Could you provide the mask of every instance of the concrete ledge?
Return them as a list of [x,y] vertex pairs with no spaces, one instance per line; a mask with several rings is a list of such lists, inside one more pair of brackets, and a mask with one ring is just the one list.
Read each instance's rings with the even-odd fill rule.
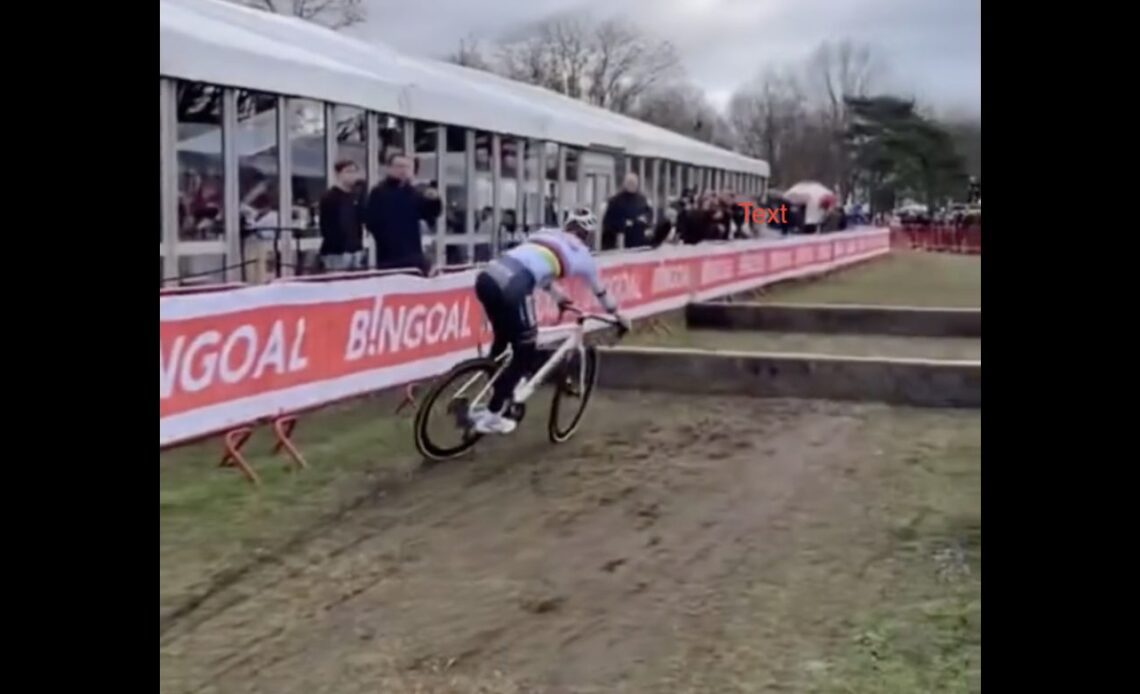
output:
[[689,327],[737,330],[758,330],[787,332],[873,334],[920,337],[981,337],[981,309],[817,305],[701,302],[686,306],[686,320]]
[[599,373],[599,385],[605,388],[651,390],[689,394],[725,394],[761,397],[780,397],[872,401],[915,406],[977,408],[981,406],[981,361],[947,361],[845,357],[737,352],[712,352],[699,350],[656,348],[612,348],[603,350]]

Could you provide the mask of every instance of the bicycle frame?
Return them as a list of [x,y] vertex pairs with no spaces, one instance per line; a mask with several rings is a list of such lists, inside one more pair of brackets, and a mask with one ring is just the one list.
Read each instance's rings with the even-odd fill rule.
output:
[[[605,320],[596,316],[583,313],[570,334],[536,372],[528,378],[524,378],[515,388],[512,397],[513,404],[524,404],[534,393],[538,384],[542,384],[549,375],[568,355],[573,350],[583,351],[586,319]],[[502,362],[494,375],[472,400],[472,404],[481,402],[487,395],[501,376],[513,354],[509,346],[496,360]],[[478,376],[474,376],[457,391],[455,398],[460,397],[477,380]],[[584,372],[586,360],[582,359],[581,366]]]
[[566,338],[550,358],[540,367],[538,371],[529,378],[524,378],[515,388],[512,400],[516,403],[524,403],[534,392],[538,384],[543,383],[552,370],[562,362],[571,350],[583,348],[585,327],[583,322],[579,322],[575,327],[570,336]]

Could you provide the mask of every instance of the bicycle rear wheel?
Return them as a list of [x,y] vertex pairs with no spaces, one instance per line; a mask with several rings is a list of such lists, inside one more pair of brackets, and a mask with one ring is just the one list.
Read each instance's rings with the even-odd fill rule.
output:
[[555,386],[548,423],[548,436],[551,443],[563,443],[574,435],[581,421],[596,384],[598,363],[598,356],[594,347],[587,347],[581,355],[566,361],[555,381]]
[[[434,461],[442,461],[460,456],[472,448],[483,435],[473,430],[467,418],[472,401],[480,393],[500,367],[496,362],[488,358],[482,358],[464,361],[442,376],[433,384],[417,411],[414,423],[414,437],[416,449],[424,458]],[[442,424],[443,428],[460,433],[458,443],[444,442],[441,436],[432,435],[432,424]],[[449,389],[459,388],[459,392],[449,396]],[[441,413],[436,409],[439,404],[443,406]]]

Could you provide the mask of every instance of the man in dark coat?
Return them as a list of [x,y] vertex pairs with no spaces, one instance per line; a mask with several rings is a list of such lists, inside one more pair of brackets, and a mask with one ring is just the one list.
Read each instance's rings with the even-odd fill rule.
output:
[[730,193],[727,201],[730,220],[730,231],[729,238],[748,238],[749,234],[747,233],[745,228],[748,223],[747,214],[744,207],[738,203],[739,199],[737,195]]
[[695,244],[705,241],[718,240],[720,231],[719,225],[723,220],[723,213],[719,212],[715,195],[706,191],[698,200],[694,201],[694,207],[689,208],[678,220],[677,230],[684,244]]
[[335,163],[336,184],[323,195],[319,204],[319,220],[322,242],[319,252],[325,271],[338,272],[362,269],[366,264],[363,249],[362,205],[357,185],[361,173],[359,168],[352,160],[342,160]]
[[639,192],[639,179],[635,173],[630,172],[625,177],[622,191],[612,197],[608,202],[602,223],[602,250],[608,250],[617,248],[618,233],[624,233],[624,248],[633,248],[648,245],[646,234],[652,215],[651,209],[644,195]]
[[388,269],[414,267],[426,274],[430,271],[431,263],[424,253],[420,225],[421,220],[431,226],[442,211],[438,193],[431,187],[418,191],[412,183],[412,163],[410,158],[401,154],[394,154],[389,158],[387,178],[372,189],[368,199],[365,218],[366,227],[373,237],[376,245],[377,269]]

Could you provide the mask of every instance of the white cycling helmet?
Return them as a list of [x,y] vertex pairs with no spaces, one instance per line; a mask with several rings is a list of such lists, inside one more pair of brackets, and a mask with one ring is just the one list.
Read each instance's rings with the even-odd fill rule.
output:
[[580,229],[579,236],[584,237],[596,231],[598,226],[598,221],[596,215],[588,208],[581,207],[568,212],[564,221],[563,228],[565,229],[573,223]]

